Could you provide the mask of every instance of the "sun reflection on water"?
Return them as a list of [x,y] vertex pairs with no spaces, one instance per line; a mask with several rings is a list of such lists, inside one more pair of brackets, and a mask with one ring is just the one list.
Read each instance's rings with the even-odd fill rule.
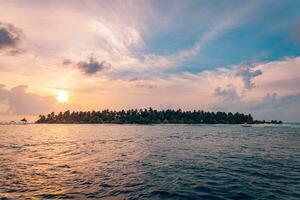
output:
[[[284,165],[286,158],[297,156],[300,150],[297,144],[297,130],[291,129],[263,129],[265,134],[261,134],[262,128],[253,128],[245,129],[235,126],[145,126],[123,125],[30,125],[26,126],[0,126],[0,191],[1,197],[23,199],[28,198],[37,199],[50,198],[54,199],[61,198],[71,199],[98,198],[137,199],[141,197],[145,199],[153,198],[157,199],[161,197],[172,198],[179,194],[194,198],[211,193],[199,191],[199,187],[205,185],[211,190],[218,189],[223,196],[228,195],[227,191],[238,194],[241,190],[232,188],[225,183],[237,179],[239,183],[243,183],[243,177],[258,182],[272,184],[267,177],[262,178],[259,174],[266,174],[279,180],[290,181],[289,192],[295,191],[293,167],[299,165],[298,159],[289,160],[290,165]],[[268,191],[270,189],[257,187],[252,185],[255,191],[261,189]],[[264,158],[273,158],[271,162]],[[262,195],[262,193],[254,193],[253,195]],[[239,185],[235,188],[240,188],[244,185]]]

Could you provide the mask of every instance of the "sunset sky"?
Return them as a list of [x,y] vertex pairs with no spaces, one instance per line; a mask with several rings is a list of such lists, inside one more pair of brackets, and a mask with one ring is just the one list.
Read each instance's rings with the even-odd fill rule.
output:
[[53,111],[80,110],[124,109],[153,107],[157,109],[180,108],[184,110],[203,109],[209,111],[251,112],[255,119],[277,119],[285,121],[300,121],[300,0],[219,1],[215,0],[175,1],[147,1],[137,0],[133,1],[53,0],[0,0],[0,121],[10,120],[20,116],[35,116]]

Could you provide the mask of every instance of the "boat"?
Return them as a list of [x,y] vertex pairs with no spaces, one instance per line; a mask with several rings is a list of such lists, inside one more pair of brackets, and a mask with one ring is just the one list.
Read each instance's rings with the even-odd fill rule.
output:
[[242,127],[251,127],[251,125],[246,123],[242,124]]

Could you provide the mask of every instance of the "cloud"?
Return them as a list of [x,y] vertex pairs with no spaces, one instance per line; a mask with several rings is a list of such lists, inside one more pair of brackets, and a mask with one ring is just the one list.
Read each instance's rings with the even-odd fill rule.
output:
[[236,68],[236,72],[235,75],[241,77],[243,81],[245,89],[251,89],[255,87],[255,85],[252,81],[252,79],[258,76],[262,75],[262,71],[258,69],[255,70],[254,68],[256,67],[255,65],[247,64],[243,64]]
[[244,105],[248,105],[249,109],[257,118],[262,119],[271,119],[284,120],[290,122],[299,122],[300,120],[300,115],[299,117],[300,109],[300,93],[293,94],[287,95],[280,97],[278,97],[277,93],[273,92],[275,93],[268,93],[259,101],[255,101]]
[[148,80],[141,79],[137,77],[132,77],[128,79],[125,79],[129,82],[130,82],[134,83],[136,87],[150,89],[156,88],[157,86],[151,83],[151,79],[150,81]]
[[296,43],[300,43],[300,19],[294,26],[292,32],[292,38]]
[[[216,100],[216,102],[210,105],[211,109],[218,111],[226,111],[235,112],[240,111],[238,112],[245,111],[245,110],[242,105],[243,103],[243,94],[239,94],[238,90],[234,85],[230,84],[225,87],[226,88],[219,87],[215,88],[214,93],[214,97]],[[240,109],[243,108],[242,110]]]
[[220,87],[215,88],[214,93],[214,94],[216,97],[220,97],[224,100],[227,101],[240,100],[241,98],[238,93],[236,88],[234,87],[236,86],[231,85],[227,85],[227,88],[225,89],[223,89]]
[[198,40],[194,43],[192,47],[180,50],[176,53],[164,56],[149,54],[144,56],[144,60],[142,61],[144,66],[153,67],[176,67],[181,65],[185,61],[197,55],[207,43],[219,37],[227,31],[232,28],[241,24],[248,15],[252,13],[256,10],[260,3],[254,1],[244,6],[240,6],[239,9],[229,12],[225,12],[225,15],[221,17],[218,21],[210,26],[203,34],[199,36]]
[[248,106],[253,110],[259,110],[265,108],[267,106],[269,106],[275,104],[278,98],[278,97],[277,93],[273,92],[275,93],[267,93],[260,101],[256,101],[255,103],[255,101],[250,105]]
[[235,112],[239,112],[252,113],[255,118],[258,119],[272,120],[272,119],[288,121],[289,122],[296,122],[300,120],[300,115],[299,117],[300,109],[300,93],[286,95],[279,97],[276,92],[268,93],[264,96],[262,98],[250,101],[245,99],[243,95],[239,95],[237,90],[234,86],[230,85],[225,90],[220,87],[215,89],[215,96],[219,100],[210,107],[214,110],[219,110]]
[[106,62],[107,61],[100,61],[102,62],[97,61],[95,57],[94,56],[90,56],[87,61],[82,61],[78,62],[75,66],[77,67],[83,72],[88,75],[92,75],[97,73],[98,72],[105,70],[111,67],[111,64]]
[[151,85],[153,84],[142,83],[138,83],[134,86],[142,88],[151,89],[155,88],[157,86]]
[[62,65],[69,65],[73,63],[71,59],[65,59],[62,61]]
[[10,55],[14,55],[24,52],[22,51],[25,51],[20,48],[20,44],[24,36],[22,30],[18,28],[11,24],[2,22],[0,20],[0,51],[2,51]]
[[14,87],[9,90],[10,89],[5,89],[4,85],[0,85],[0,103],[5,105],[7,109],[0,114],[4,114],[23,115],[33,115],[37,114],[50,112],[54,107],[55,103],[55,99],[52,97],[44,97],[33,93],[29,93],[25,90],[28,88],[26,85],[21,85]]
[[136,77],[133,77],[127,80],[130,82],[133,82],[141,80],[140,79]]
[[236,24],[237,22],[238,17],[227,16],[218,23],[210,28],[209,30],[202,35],[194,45],[192,48],[178,52],[176,56],[178,58],[182,59],[186,59],[188,58],[196,55],[206,43],[218,36],[229,28]]
[[[53,10],[48,7],[57,7],[58,4],[54,2],[48,3],[40,3],[32,5],[13,2],[2,6],[0,12],[13,22],[22,24],[22,28],[26,34],[28,44],[28,48],[38,56],[46,59],[55,58],[61,59],[66,56],[73,60],[90,52],[96,52],[101,60],[111,64],[114,71],[122,73],[129,70],[131,73],[144,72],[161,71],[167,68],[178,67],[185,67],[184,62],[197,55],[207,43],[221,36],[229,30],[238,26],[245,21],[248,16],[259,7],[257,1],[245,4],[235,3],[233,8],[230,2],[228,5],[216,6],[212,13],[205,11],[211,9],[211,3],[200,2],[195,4],[201,5],[200,12],[194,10],[195,3],[187,3],[175,2],[172,5],[166,4],[164,8],[160,3],[144,1],[140,4],[133,1],[116,1],[102,3],[97,1],[85,2],[83,5],[81,1],[64,2],[59,4],[60,9]],[[184,37],[189,46],[184,45],[169,52],[163,44],[157,44],[158,48],[166,52],[162,54],[156,51],[156,47],[152,49],[152,41],[159,39],[161,34],[173,36],[191,32],[190,25],[197,26],[195,34],[200,34],[194,38]],[[177,19],[188,16],[189,23]],[[42,25],[47,22],[47,30]],[[44,18],[37,18],[43,13]],[[190,44],[189,40],[194,41],[194,44]],[[168,42],[173,43],[172,39]]]

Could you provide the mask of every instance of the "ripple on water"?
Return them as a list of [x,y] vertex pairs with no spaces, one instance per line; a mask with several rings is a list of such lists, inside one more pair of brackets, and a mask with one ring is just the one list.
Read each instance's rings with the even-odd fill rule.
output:
[[272,127],[268,128],[260,127],[250,127],[246,129],[239,126],[194,126],[190,125],[160,126],[109,125],[30,125],[26,126],[0,126],[0,199],[24,199],[28,198],[49,199],[152,199],[300,199],[299,183],[300,179],[300,127]]

